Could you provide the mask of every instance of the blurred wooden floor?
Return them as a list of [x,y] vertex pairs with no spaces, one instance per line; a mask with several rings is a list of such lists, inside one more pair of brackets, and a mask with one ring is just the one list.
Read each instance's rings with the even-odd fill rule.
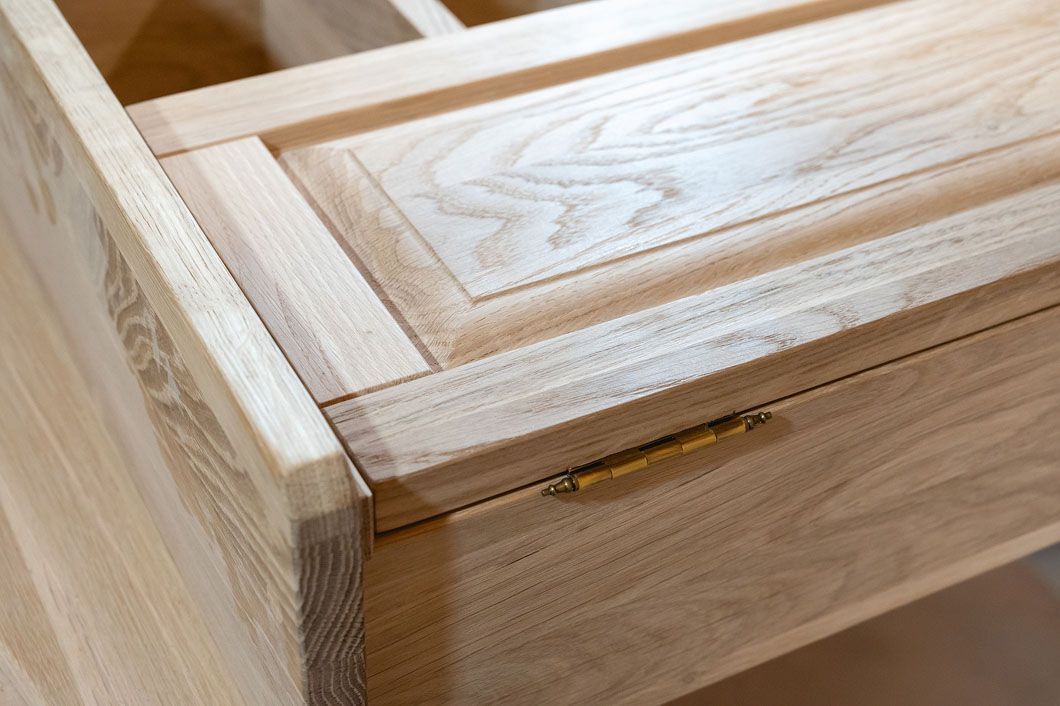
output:
[[[1047,706],[1060,703],[1060,588],[1053,589],[1028,562],[1018,562],[928,597],[728,679],[678,701],[673,706],[825,706],[849,704],[859,706]],[[1060,557],[1054,549],[1038,561],[1060,564]]]
[[[123,467],[122,455],[92,411],[92,395],[65,348],[63,334],[19,252],[0,227],[0,704],[232,704],[241,702],[230,681],[218,670],[215,649],[201,621],[192,611],[183,584]],[[1060,560],[1054,556],[1009,566],[905,607],[680,700],[678,705],[829,706],[835,704],[923,706],[1043,706],[1060,703],[1060,589],[1053,593],[1042,576],[1053,576],[1060,587]]]

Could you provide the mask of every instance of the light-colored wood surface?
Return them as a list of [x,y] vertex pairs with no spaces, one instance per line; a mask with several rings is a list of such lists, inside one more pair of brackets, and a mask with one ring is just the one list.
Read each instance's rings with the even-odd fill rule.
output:
[[164,159],[164,167],[215,248],[318,403],[322,404],[354,394],[359,394],[429,373],[430,367],[337,243],[258,139],[247,139]]
[[[274,332],[324,406],[375,492],[376,530],[386,531],[505,492],[560,470],[738,409],[751,407],[1056,304],[1060,243],[1055,232],[1060,156],[1059,10],[1033,0],[990,1],[974,13],[957,0],[918,0],[875,7],[767,33],[780,19],[845,9],[825,4],[750,12],[711,25],[719,37],[752,27],[760,35],[500,100],[487,101],[473,84],[474,106],[280,153],[279,161],[341,247],[328,242],[322,229],[293,265],[283,256],[289,244],[264,257],[243,238],[231,239],[226,258]],[[255,148],[257,168],[222,145],[167,158],[177,165],[210,162],[221,177],[174,171],[202,221],[257,233],[264,225],[240,213],[268,210],[234,206],[239,174],[258,168],[291,198],[285,204],[317,223],[262,147]],[[414,362],[399,371],[352,373],[349,360],[372,366],[395,342],[347,335],[330,314],[346,286],[380,300],[408,336],[434,374]],[[276,307],[273,282],[299,292]]]
[[1060,173],[1057,138],[1036,145],[1023,142],[1052,133],[1060,122],[1060,8],[1022,0],[990,3],[970,14],[966,2],[934,0],[889,6],[719,47],[289,153],[284,158],[356,256],[442,367],[451,367],[711,289],[739,272],[744,276],[791,263],[776,256],[776,231],[795,230],[796,243],[781,254],[798,259],[867,238],[866,229],[840,231],[841,242],[821,217],[861,208],[863,225],[878,205],[894,211],[897,189],[915,201],[931,188],[934,212],[966,204],[967,183],[997,194]]
[[298,146],[496,99],[759,34],[876,4],[881,0],[751,0],[739,3],[671,0],[610,0],[582,3],[417,42],[394,46],[130,106],[130,114],[155,153],[159,156],[243,137],[258,135],[271,148]]
[[1060,430],[1044,421],[1060,412],[1060,308],[1055,308],[771,404],[775,419],[754,433],[661,467],[649,475],[632,475],[566,498],[543,498],[533,486],[380,539],[366,576],[369,695],[375,702],[654,703],[688,692],[862,620],[1060,540]]
[[[704,215],[703,234],[553,277],[545,277],[532,284],[481,297],[470,296],[416,228],[412,227],[351,152],[327,147],[309,148],[285,154],[281,159],[327,218],[334,232],[372,277],[434,359],[447,368],[607,321],[858,244],[1029,188],[1060,175],[1060,137],[1053,135],[974,155],[850,192],[805,203],[797,209],[779,211],[734,226],[710,229],[710,215]],[[439,229],[441,237],[452,236],[456,247],[470,247],[459,242],[462,230]],[[523,262],[538,263],[548,258],[529,255]]]
[[[58,317],[51,311],[5,231],[0,228],[0,361],[0,385],[7,390],[0,401],[0,433],[16,440],[0,447],[0,454],[24,451],[28,439],[42,442],[26,465],[0,464],[0,483],[13,491],[20,518],[32,520],[0,538],[0,592],[18,598],[0,603],[0,702],[14,706],[89,703],[239,703],[239,697],[210,650],[211,638],[203,627],[141,499],[122,468],[122,456],[93,407],[92,392],[74,368]],[[856,702],[871,706],[996,706],[1037,706],[1055,701],[1060,689],[1055,665],[1060,657],[1060,600],[1048,593],[1023,565],[1013,565],[934,595],[690,695],[678,706],[790,706]],[[44,467],[72,485],[55,488],[38,482]],[[64,448],[98,449],[77,455],[72,464],[56,450]],[[66,611],[46,610],[40,596],[68,596],[50,605]],[[13,525],[4,509],[0,532]],[[33,483],[20,484],[30,472]]]
[[102,354],[87,356],[90,384],[104,407],[116,440],[130,455],[129,467],[216,643],[224,665],[246,699],[259,704],[358,699],[362,696],[360,582],[361,520],[368,520],[365,492],[342,449],[316,407],[54,6],[45,0],[0,0],[0,180],[0,204],[83,350]]
[[1052,592],[1035,573],[1022,562],[993,572],[936,594],[671,703],[670,706],[820,706],[824,704],[871,706],[1038,706],[1060,702],[1060,593]]
[[[265,451],[281,455],[265,466],[274,475],[294,474],[322,457],[339,464],[333,436],[322,423],[313,428],[314,406],[257,317],[157,163],[143,147],[142,140],[54,8],[43,0],[3,0],[4,55],[10,94],[6,111],[12,150],[18,149],[18,120],[37,119],[39,135],[11,157],[37,158],[37,163],[22,166],[42,173],[28,183],[35,186],[77,177],[112,238],[174,336],[198,345],[202,354],[187,354],[194,374],[218,383],[209,393],[221,409],[240,406],[240,424],[251,423],[255,456]],[[296,515],[346,506],[342,499],[300,498],[307,506],[295,509]],[[260,376],[268,374],[271,385],[259,385]],[[43,195],[37,205],[44,209],[50,200]]]
[[235,682],[224,671],[221,656],[132,479],[126,451],[105,426],[92,389],[81,376],[60,323],[11,238],[6,220],[0,213],[0,595],[0,703],[11,705],[174,703],[245,704]]
[[261,0],[262,23],[264,42],[278,62],[284,66],[295,66],[320,61],[370,49],[463,30],[463,26],[440,0],[286,0]]
[[[966,0],[931,0],[884,7],[597,77],[468,110],[448,113],[321,147],[352,152],[472,300],[492,298],[591,268],[601,270],[617,260],[815,203],[1054,131],[1060,121],[1060,6],[1028,0],[995,0],[970,13]],[[685,270],[686,262],[671,258],[674,272]]]
[[935,221],[615,320],[327,407],[328,412],[373,488],[377,530],[389,530],[544,478],[564,469],[738,410],[748,409],[1060,302],[1059,184],[1053,183]]

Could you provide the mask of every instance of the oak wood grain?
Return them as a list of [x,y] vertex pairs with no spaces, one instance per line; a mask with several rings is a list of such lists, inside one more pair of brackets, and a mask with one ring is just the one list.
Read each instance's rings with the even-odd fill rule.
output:
[[[366,492],[324,419],[230,276],[54,6],[44,0],[0,0],[0,180],[0,204],[56,302],[80,349],[103,354],[81,357],[114,436],[130,456],[134,482],[142,493],[241,694],[254,703],[291,703],[314,695],[317,701],[361,699],[359,570]],[[319,612],[336,612],[349,627],[338,643],[311,629]],[[326,572],[304,587],[302,573],[327,552]]]
[[561,470],[739,409],[747,409],[1060,302],[1059,184],[1054,182],[967,211],[692,296],[328,407],[327,411],[374,489],[377,529],[389,530],[535,481]]
[[479,103],[752,36],[877,4],[884,0],[752,0],[740,3],[661,0],[649,4],[639,0],[609,0],[577,4],[444,36],[394,46],[134,105],[128,110],[154,152],[160,156],[256,134],[272,149],[298,146]]
[[352,152],[473,302],[493,297],[662,247],[847,194],[972,155],[1053,132],[1060,120],[1060,6],[1029,0],[989,1],[972,13],[966,0],[930,0],[882,7],[588,79],[327,144],[328,148]]
[[1060,430],[1044,421],[1060,412],[1060,308],[1052,309],[771,404],[773,422],[733,442],[668,463],[649,475],[632,475],[566,498],[542,498],[535,485],[381,538],[366,577],[369,693],[375,702],[654,703],[665,701],[1060,539]]
[[235,681],[224,673],[222,657],[132,478],[125,449],[104,425],[96,397],[82,376],[61,323],[11,237],[6,219],[0,214],[0,407],[0,594],[0,702],[11,705],[164,703],[245,704]]
[[359,394],[431,372],[428,364],[259,140],[252,138],[167,158],[161,163],[228,268],[318,403],[323,404],[351,394]]
[[369,272],[442,367],[451,367],[711,289],[720,284],[892,232],[904,216],[911,225],[1033,185],[1060,173],[1055,127],[1060,119],[1059,9],[1026,0],[1010,0],[970,14],[963,2],[915,2],[877,8],[344,139],[289,152],[283,157],[356,258]]
[[284,153],[280,160],[310,197],[348,253],[378,282],[381,290],[442,367],[453,367],[700,293],[753,276],[859,244],[1060,178],[1060,136],[1054,134],[977,154],[848,193],[822,199],[733,226],[553,278],[495,296],[472,299],[351,152],[321,146]]
[[[256,485],[227,432],[209,407],[169,335],[146,300],[125,261],[108,238],[102,243],[106,262],[102,283],[109,311],[145,399],[148,417],[158,436],[180,501],[193,520],[205,528],[209,546],[218,554],[226,571],[226,582],[241,613],[267,616],[279,587],[286,587],[284,619],[253,624],[252,646],[257,658],[277,652],[286,660],[289,678],[293,676],[295,693],[312,704],[342,704],[360,701],[364,695],[360,565],[362,554],[358,510],[353,506],[303,520],[289,529],[270,513],[269,503],[274,501]],[[189,570],[201,570],[202,556],[186,564]],[[280,675],[270,675],[270,689],[276,688]],[[292,586],[292,572],[299,583]]]

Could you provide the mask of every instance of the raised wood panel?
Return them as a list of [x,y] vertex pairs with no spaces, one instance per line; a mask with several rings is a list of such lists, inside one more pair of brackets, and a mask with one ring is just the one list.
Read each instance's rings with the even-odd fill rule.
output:
[[103,354],[87,359],[95,398],[107,412],[107,425],[129,455],[133,481],[145,499],[227,667],[245,698],[259,704],[362,698],[359,580],[366,491],[310,398],[53,5],[45,0],[0,0],[0,180],[0,204],[63,313],[78,348]]
[[[474,302],[489,298],[690,238],[707,237],[741,223],[797,209],[928,168],[1054,131],[1060,119],[1060,6],[1028,0],[993,1],[970,13],[965,0],[933,0],[873,10],[647,65],[326,145],[330,149],[352,152]],[[672,266],[680,272],[687,264],[677,259]]]
[[675,697],[1060,539],[1060,430],[1045,422],[1060,412],[1060,309],[1053,309],[769,405],[774,421],[732,442],[567,497],[543,498],[535,485],[380,539],[366,578],[369,692],[374,703],[447,702],[561,703],[657,703]]
[[642,253],[496,296],[472,299],[359,163],[349,153],[321,148],[290,152],[280,159],[311,191],[339,239],[376,280],[434,358],[449,367],[604,322],[852,246],[967,209],[1060,177],[1060,137],[1052,135],[975,155],[837,197],[821,199],[794,211],[786,211]]
[[[497,294],[474,297],[463,287],[419,231],[413,228],[356,158],[343,151],[318,148],[290,153],[281,160],[305,185],[347,249],[363,265],[411,327],[411,331],[442,367],[451,367],[607,321],[870,240],[1060,177],[1059,139],[1049,136],[980,154],[832,198],[822,198],[793,211],[787,210],[678,242]],[[444,234],[463,233],[457,229],[443,229]]]
[[[1019,150],[1019,143],[1052,132],[1060,121],[1060,8],[1022,0],[990,3],[975,13],[955,0],[908,3],[826,21],[306,149],[285,157],[316,202],[442,366],[451,367],[715,287],[729,272],[787,265],[760,252],[762,241],[797,222],[802,248],[787,253],[796,258],[822,248],[832,224],[820,225],[822,217],[858,208],[909,211],[909,203],[886,203],[902,178],[914,181],[905,191],[911,201],[921,200],[924,188],[950,188],[957,196],[932,190],[935,212],[959,203],[969,184],[1002,172],[1000,191],[1026,184],[1030,177],[1056,173],[1060,160],[1052,143]],[[1017,164],[998,165],[1011,152],[1043,162],[1028,174]],[[985,151],[992,153],[955,177],[953,165]],[[864,240],[864,228],[846,236]]]
[[387,530],[533,482],[558,471],[726,414],[814,387],[1060,302],[1060,184],[1054,182],[960,213],[728,285],[331,406],[327,410],[372,485],[378,529]]
[[271,148],[288,148],[459,108],[760,34],[873,5],[885,0],[747,0],[741,3],[676,0],[596,0],[426,40],[398,45],[225,85],[202,89],[134,105],[128,110],[153,151],[160,156],[256,134]]
[[218,252],[319,405],[430,373],[431,369],[413,343],[258,139],[247,139],[164,159],[163,166]]

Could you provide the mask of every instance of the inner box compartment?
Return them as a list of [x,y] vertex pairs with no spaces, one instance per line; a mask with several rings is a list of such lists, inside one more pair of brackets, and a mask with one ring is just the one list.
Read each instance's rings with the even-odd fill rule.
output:
[[458,31],[462,28],[568,4],[576,0],[400,0],[56,0],[59,7],[121,102],[125,105],[312,62],[428,36]]

